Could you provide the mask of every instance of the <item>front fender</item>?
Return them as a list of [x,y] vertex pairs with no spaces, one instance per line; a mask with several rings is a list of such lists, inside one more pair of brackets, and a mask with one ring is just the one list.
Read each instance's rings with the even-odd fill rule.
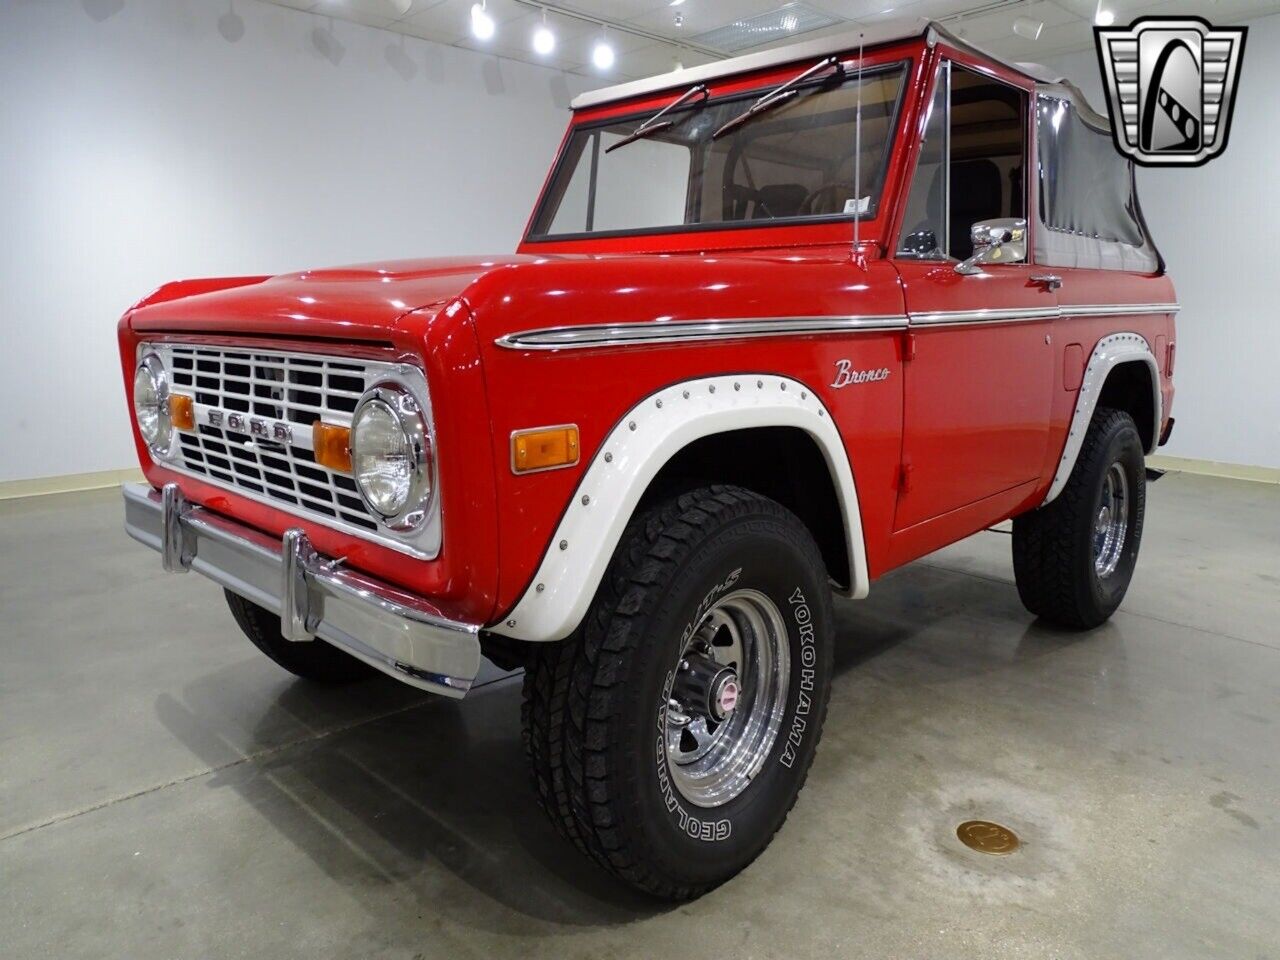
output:
[[746,373],[699,378],[672,384],[646,397],[627,412],[599,446],[596,456],[582,478],[528,588],[502,622],[489,629],[494,633],[526,641],[554,641],[568,636],[583,619],[627,525],[654,477],[672,457],[692,442],[711,435],[756,427],[797,427],[812,436],[822,452],[838,494],[849,547],[850,595],[858,599],[868,594],[869,577],[856,488],[847,453],[830,413],[810,387],[796,380],[771,374]]

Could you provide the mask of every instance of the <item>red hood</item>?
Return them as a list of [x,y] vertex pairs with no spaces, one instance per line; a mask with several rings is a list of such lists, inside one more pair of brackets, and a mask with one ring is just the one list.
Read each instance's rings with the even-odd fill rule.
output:
[[133,329],[140,331],[223,332],[388,341],[399,319],[409,312],[455,298],[483,275],[544,258],[506,255],[487,257],[460,257],[390,261],[300,272],[267,278],[251,277],[217,281],[182,281],[161,288],[139,304],[132,316]]

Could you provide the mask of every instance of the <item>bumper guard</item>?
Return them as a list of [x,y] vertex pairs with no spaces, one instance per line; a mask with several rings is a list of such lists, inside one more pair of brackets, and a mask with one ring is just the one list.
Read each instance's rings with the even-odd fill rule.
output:
[[325,560],[314,550],[302,529],[287,530],[282,541],[186,501],[176,483],[169,483],[160,492],[145,484],[126,484],[123,488],[126,531],[132,538],[160,553],[164,570],[177,573],[195,570],[226,588],[281,616],[281,632],[287,640],[305,642],[319,637],[393,677],[430,692],[460,699],[468,692],[480,669],[479,626],[450,620],[424,600],[374,578],[340,567],[341,561]]

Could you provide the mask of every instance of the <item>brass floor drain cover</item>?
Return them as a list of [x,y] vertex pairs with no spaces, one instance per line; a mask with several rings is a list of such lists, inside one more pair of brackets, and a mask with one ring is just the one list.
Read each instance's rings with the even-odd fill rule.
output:
[[980,852],[992,855],[1007,855],[1017,850],[1020,845],[1020,841],[1014,832],[1008,828],[993,822],[982,820],[970,820],[960,824],[956,830],[959,840],[970,848]]

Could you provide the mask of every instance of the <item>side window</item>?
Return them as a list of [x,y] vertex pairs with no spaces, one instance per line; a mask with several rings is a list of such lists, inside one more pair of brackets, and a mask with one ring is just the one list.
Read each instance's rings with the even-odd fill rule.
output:
[[1040,210],[1043,224],[1051,230],[1139,247],[1146,241],[1139,222],[1130,161],[1116,153],[1109,131],[1090,128],[1081,118],[1070,102],[1041,96],[1037,113],[1040,169]]
[[963,260],[972,254],[970,231],[974,223],[990,219],[1025,216],[1025,179],[1027,95],[1023,91],[954,65],[951,78],[949,255]]
[[993,219],[1025,216],[1026,124],[1027,93],[954,64],[942,64],[909,200],[899,253],[906,256],[968,258],[972,253],[971,228],[974,223]]
[[928,106],[928,114],[916,170],[907,202],[899,250],[900,255],[926,259],[938,259],[946,256],[946,186],[945,177],[947,150],[948,116],[947,108],[951,62],[945,61],[939,65],[933,96]]

